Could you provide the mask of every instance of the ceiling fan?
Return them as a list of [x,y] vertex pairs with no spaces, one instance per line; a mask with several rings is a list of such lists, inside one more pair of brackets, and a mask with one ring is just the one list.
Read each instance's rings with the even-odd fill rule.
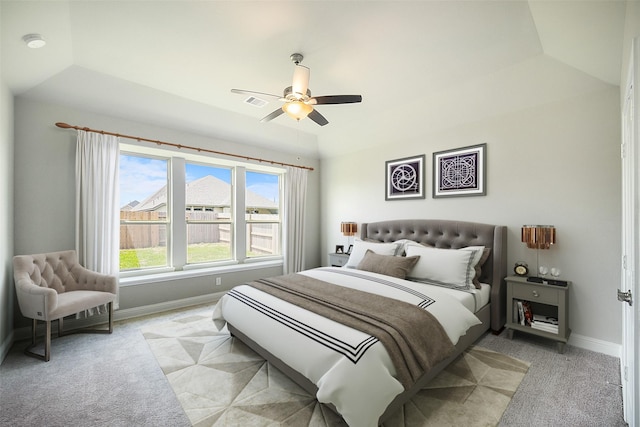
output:
[[309,68],[299,64],[303,61],[303,54],[295,53],[289,57],[295,64],[294,69],[292,85],[285,88],[282,96],[259,92],[237,89],[231,89],[232,93],[275,99],[284,102],[284,105],[261,119],[261,122],[266,122],[272,120],[284,113],[298,121],[306,117],[308,117],[316,123],[321,126],[328,124],[328,120],[313,107],[317,105],[357,103],[362,101],[362,95],[336,95],[318,96],[312,97],[308,87],[310,72]]

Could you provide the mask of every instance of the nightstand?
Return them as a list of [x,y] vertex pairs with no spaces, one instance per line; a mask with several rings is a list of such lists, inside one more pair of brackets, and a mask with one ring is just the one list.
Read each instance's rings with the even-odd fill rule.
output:
[[349,259],[349,255],[347,254],[331,253],[329,255],[329,262],[330,266],[339,267],[346,265]]
[[[569,307],[568,292],[571,282],[567,282],[567,286],[560,286],[543,283],[528,282],[526,277],[509,276],[505,278],[507,286],[507,321],[505,326],[508,330],[508,337],[512,339],[514,330],[558,341],[558,353],[564,353],[564,346],[568,341],[571,331],[568,324],[569,314]],[[554,330],[533,328],[526,320],[524,326],[521,322],[521,316],[519,302],[529,306],[533,315],[538,315],[557,319],[557,334]],[[541,328],[545,328],[546,324],[542,324]]]

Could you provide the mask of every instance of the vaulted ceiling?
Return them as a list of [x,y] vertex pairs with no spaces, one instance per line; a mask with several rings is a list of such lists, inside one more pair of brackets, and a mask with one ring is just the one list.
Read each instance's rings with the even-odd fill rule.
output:
[[[621,0],[587,1],[482,1],[187,1],[1,1],[1,77],[15,95],[63,104],[90,111],[249,144],[273,146],[305,156],[330,156],[380,144],[407,140],[451,127],[619,85],[626,2]],[[317,106],[330,123],[322,128],[307,118],[298,123],[285,115],[265,124],[258,121],[282,104],[275,100],[261,108],[243,102],[246,97],[231,93],[232,87],[280,95],[291,84],[293,65],[289,57],[296,52],[304,54],[303,64],[311,69],[310,88],[313,95],[360,94],[364,98],[361,104]],[[40,33],[48,43],[41,49],[28,49],[21,38],[28,33]]]

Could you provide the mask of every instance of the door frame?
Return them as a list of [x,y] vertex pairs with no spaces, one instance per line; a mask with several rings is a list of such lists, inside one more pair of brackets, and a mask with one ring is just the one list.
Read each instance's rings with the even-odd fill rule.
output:
[[640,397],[640,380],[639,351],[640,339],[637,334],[640,317],[640,294],[638,290],[640,286],[639,276],[640,272],[640,240],[638,236],[640,229],[638,208],[640,201],[640,172],[639,168],[640,144],[638,132],[639,109],[635,105],[640,99],[640,38],[635,38],[632,43],[632,47],[626,84],[622,102],[621,126],[622,136],[621,146],[622,180],[622,233],[621,237],[622,253],[620,289],[624,292],[630,291],[634,300],[632,305],[622,302],[622,344],[620,361],[624,419],[631,426],[640,426],[640,417],[638,413],[637,402]]

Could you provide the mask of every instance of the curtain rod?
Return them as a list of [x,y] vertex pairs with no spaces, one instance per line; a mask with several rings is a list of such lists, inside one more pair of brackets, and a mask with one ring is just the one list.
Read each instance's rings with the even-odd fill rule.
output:
[[311,167],[286,163],[259,158],[229,153],[202,148],[150,139],[105,131],[101,130],[97,130],[86,127],[75,126],[60,122],[57,122],[55,125],[60,128],[67,129],[72,129],[109,135],[140,141],[151,142],[160,145],[166,145],[182,149],[182,148],[194,150],[201,152],[205,152],[210,153],[256,161],[263,163],[268,163],[277,165],[295,167],[312,171],[315,169]]

